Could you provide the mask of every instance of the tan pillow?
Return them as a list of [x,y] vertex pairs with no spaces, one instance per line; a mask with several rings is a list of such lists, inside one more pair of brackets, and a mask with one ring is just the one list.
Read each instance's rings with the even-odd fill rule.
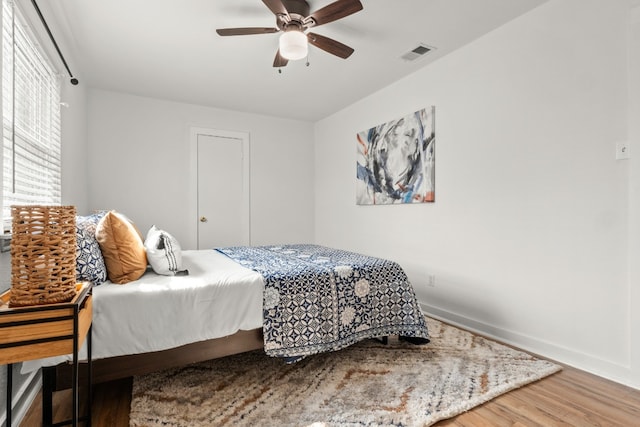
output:
[[114,211],[110,211],[100,220],[96,228],[96,237],[105,261],[108,277],[113,283],[122,284],[138,279],[145,273],[147,266],[147,260],[144,245],[139,232],[133,223],[123,215]]

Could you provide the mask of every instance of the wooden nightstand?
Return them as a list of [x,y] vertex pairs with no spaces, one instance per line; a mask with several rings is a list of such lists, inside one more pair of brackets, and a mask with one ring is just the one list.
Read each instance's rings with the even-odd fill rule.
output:
[[[71,424],[77,427],[79,406],[78,391],[78,353],[86,337],[87,340],[87,359],[89,368],[87,425],[90,425],[91,413],[91,340],[92,306],[91,283],[82,283],[77,286],[77,294],[71,302],[21,307],[9,307],[10,290],[1,295],[0,316],[0,364],[7,364],[7,427],[11,427],[12,371],[12,364],[25,361],[71,354],[73,366],[72,373],[73,411],[72,419],[55,425]],[[47,409],[43,398],[43,426],[52,425],[51,411]]]

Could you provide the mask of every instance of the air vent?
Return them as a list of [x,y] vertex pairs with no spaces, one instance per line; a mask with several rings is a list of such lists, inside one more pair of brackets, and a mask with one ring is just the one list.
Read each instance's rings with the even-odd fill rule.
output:
[[401,58],[406,61],[413,61],[423,57],[428,53],[436,48],[420,43],[419,45],[410,51],[402,55]]

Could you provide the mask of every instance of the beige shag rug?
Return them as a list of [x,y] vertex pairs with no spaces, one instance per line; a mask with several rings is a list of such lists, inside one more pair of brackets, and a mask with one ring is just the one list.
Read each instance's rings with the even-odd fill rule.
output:
[[508,391],[537,380],[560,370],[559,366],[432,319],[427,318],[432,343],[418,346],[392,339],[386,345],[371,339],[337,352],[312,356],[292,365],[287,365],[258,351],[228,357],[134,378],[130,418],[130,426],[208,427],[213,426],[308,426],[318,427],[351,426],[428,426],[440,420],[452,417]]

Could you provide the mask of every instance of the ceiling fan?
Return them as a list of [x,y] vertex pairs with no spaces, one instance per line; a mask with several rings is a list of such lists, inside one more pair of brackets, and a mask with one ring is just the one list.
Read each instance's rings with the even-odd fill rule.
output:
[[279,48],[276,54],[273,65],[275,67],[285,67],[289,60],[301,59],[307,56],[308,43],[338,57],[346,59],[355,51],[350,47],[330,38],[307,31],[311,28],[329,23],[353,14],[364,8],[359,0],[338,0],[310,14],[310,4],[305,0],[263,0],[263,3],[276,15],[276,27],[253,27],[217,29],[216,32],[221,36],[227,36],[265,34],[283,32],[279,40]]

